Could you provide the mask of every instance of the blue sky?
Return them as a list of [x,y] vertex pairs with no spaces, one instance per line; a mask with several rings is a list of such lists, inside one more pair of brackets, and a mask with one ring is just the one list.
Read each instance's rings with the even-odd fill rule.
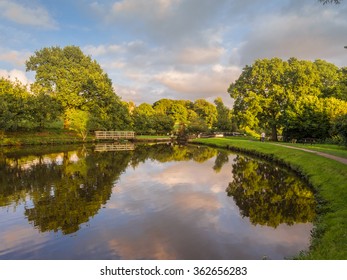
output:
[[347,43],[347,1],[343,1],[341,5],[323,5],[314,0],[146,0],[0,0],[0,76],[17,78],[27,84],[34,80],[34,73],[25,73],[25,62],[35,51],[44,47],[74,45],[80,46],[84,53],[96,59],[112,80],[117,93],[125,101],[133,101],[137,104],[144,102],[152,103],[162,98],[184,99],[195,100],[199,98],[205,98],[211,102],[218,96],[222,97],[226,104],[231,104],[231,100],[227,93],[227,88],[240,74],[243,67],[258,58],[278,57],[285,59],[292,57],[309,60],[324,59],[341,67],[347,65],[347,50],[343,48]]

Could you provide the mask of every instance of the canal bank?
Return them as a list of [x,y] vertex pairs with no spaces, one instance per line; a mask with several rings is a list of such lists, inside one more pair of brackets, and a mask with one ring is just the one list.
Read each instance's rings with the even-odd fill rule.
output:
[[267,159],[285,164],[305,177],[317,192],[317,217],[314,223],[314,229],[312,233],[311,245],[309,250],[298,255],[297,259],[329,259],[333,260],[338,259],[347,260],[347,209],[346,205],[347,199],[347,165],[318,155],[301,150],[296,150],[286,147],[269,143],[262,143],[257,141],[241,140],[226,138],[220,139],[195,139],[193,143],[208,145],[215,147],[256,155]]

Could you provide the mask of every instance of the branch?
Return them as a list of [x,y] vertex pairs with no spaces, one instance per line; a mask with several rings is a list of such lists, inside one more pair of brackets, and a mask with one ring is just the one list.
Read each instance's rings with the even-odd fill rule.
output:
[[323,5],[331,3],[339,4],[343,1],[341,0],[319,0],[319,2],[323,3]]

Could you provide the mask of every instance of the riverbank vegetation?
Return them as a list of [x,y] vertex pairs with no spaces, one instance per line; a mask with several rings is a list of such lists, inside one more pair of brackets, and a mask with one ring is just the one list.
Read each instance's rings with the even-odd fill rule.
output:
[[[347,165],[314,154],[299,150],[295,150],[290,148],[268,142],[252,141],[246,140],[230,139],[196,139],[194,142],[251,154],[284,164],[296,171],[308,180],[315,190],[318,204],[317,209],[317,217],[314,223],[314,230],[312,234],[311,246],[309,252],[303,252],[296,258],[305,259],[347,259],[347,209],[346,205],[347,197]],[[342,148],[343,153],[346,151]]]
[[213,103],[201,98],[195,101],[185,100],[160,99],[152,104],[144,103],[136,105],[132,102],[122,101],[115,91],[111,81],[98,63],[75,46],[44,48],[35,52],[26,62],[26,70],[35,72],[35,81],[30,86],[0,78],[0,131],[1,137],[12,132],[33,131],[44,131],[53,127],[66,131],[73,131],[84,142],[94,130],[133,130],[140,135],[165,135],[175,133],[183,125],[188,133],[236,132],[256,136],[263,132],[271,136],[271,140],[301,141],[308,138],[331,143],[347,143],[347,69],[338,67],[331,63],[322,60],[306,61],[291,58],[287,61],[277,58],[256,60],[252,65],[245,66],[239,78],[231,84],[228,91],[234,100],[233,109],[226,107],[221,98],[216,98]]
[[253,65],[246,66],[238,79],[230,85],[228,92],[235,101],[233,109],[234,116],[240,128],[250,132],[256,132],[263,131],[271,135],[272,141],[277,141],[279,133],[287,141],[295,141],[307,138],[311,138],[324,140],[329,139],[337,142],[346,141],[347,91],[347,69],[338,67],[323,60],[305,61],[294,58],[284,61],[278,58],[256,60]]

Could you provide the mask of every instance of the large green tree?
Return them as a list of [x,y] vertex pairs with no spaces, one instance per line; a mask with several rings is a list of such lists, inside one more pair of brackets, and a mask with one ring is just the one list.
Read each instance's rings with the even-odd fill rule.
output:
[[[231,97],[235,99],[234,106],[234,111],[241,128],[257,131],[263,130],[271,132],[272,140],[277,140],[277,134],[283,130],[297,130],[299,123],[302,123],[301,118],[307,123],[315,124],[316,128],[311,127],[311,131],[316,130],[311,136],[312,138],[316,134],[320,124],[319,120],[328,116],[324,110],[320,109],[318,105],[322,102],[320,98],[328,98],[336,96],[341,83],[341,71],[333,64],[320,60],[314,62],[301,60],[294,58],[284,61],[278,58],[271,59],[260,59],[255,61],[253,65],[245,67],[241,75],[235,82],[230,85],[229,90]],[[313,116],[310,120],[305,119],[309,116]],[[327,123],[331,123],[331,118],[328,118]],[[317,104],[311,101],[316,100]],[[309,130],[305,130],[307,135]],[[308,104],[304,104],[307,100]],[[303,130],[302,126],[299,130]]]
[[271,131],[273,140],[277,140],[277,135],[281,122],[282,115],[288,103],[288,95],[286,92],[286,86],[284,77],[288,67],[288,63],[278,58],[266,59],[256,60],[254,64],[250,66],[247,65],[240,76],[235,82],[231,84],[228,91],[234,100],[234,111],[238,121],[243,128],[255,130],[260,129],[266,129]]
[[[63,48],[59,47],[54,47],[44,48],[35,52],[26,62],[26,71],[36,71],[34,87],[37,91],[43,92],[50,95],[60,102],[63,108],[64,114],[64,126],[68,127],[68,113],[72,110],[76,110],[89,111],[92,115],[93,119],[93,123],[96,128],[108,128],[110,125],[108,118],[112,115],[119,113],[125,113],[129,110],[123,110],[124,105],[121,103],[120,99],[114,92],[111,81],[108,76],[102,69],[98,63],[89,56],[86,56],[78,46],[67,46]],[[122,114],[118,119],[122,119]]]

